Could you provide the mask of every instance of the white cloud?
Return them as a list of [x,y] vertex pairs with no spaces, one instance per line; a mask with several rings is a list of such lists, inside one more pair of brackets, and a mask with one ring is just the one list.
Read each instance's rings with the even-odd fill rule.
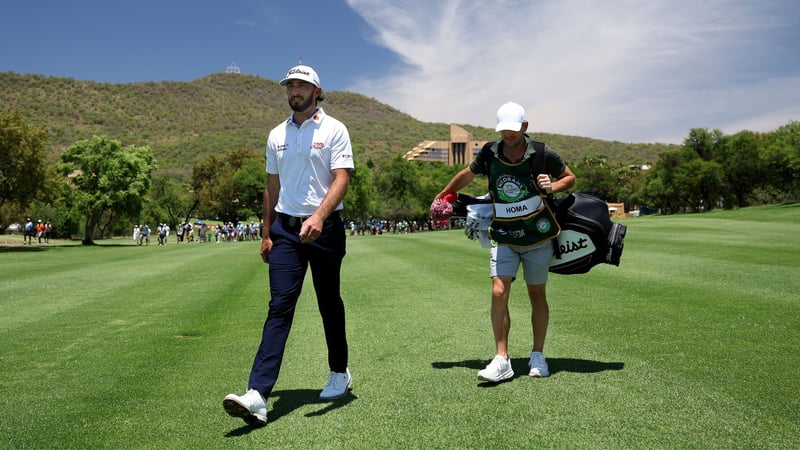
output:
[[[704,2],[666,0],[643,2],[628,0],[605,1],[447,0],[400,0],[390,3],[379,0],[349,0],[349,5],[373,27],[375,41],[398,54],[406,65],[388,70],[384,78],[359,80],[350,89],[386,102],[421,120],[493,126],[495,109],[510,99],[526,106],[532,130],[634,142],[681,142],[692,127],[720,128],[727,133],[745,129],[767,132],[791,120],[800,120],[800,77],[798,27],[800,8],[795,2],[732,0],[708,0]],[[794,55],[794,61],[780,60],[778,55]]]

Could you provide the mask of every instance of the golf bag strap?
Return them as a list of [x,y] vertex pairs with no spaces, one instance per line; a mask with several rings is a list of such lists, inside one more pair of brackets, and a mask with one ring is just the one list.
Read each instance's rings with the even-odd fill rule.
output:
[[[546,173],[545,154],[545,144],[537,141],[533,141],[533,145],[535,150],[535,154],[533,158],[531,158],[531,165],[532,167],[531,174],[533,185],[539,189],[536,177],[540,174]],[[553,238],[551,241],[555,258],[560,260],[561,254],[561,248],[558,243],[558,239]],[[555,215],[557,211],[554,198],[552,193],[545,193],[546,195],[545,201],[547,202]],[[557,214],[555,219],[558,220]]]
[[[535,179],[538,174],[546,173],[545,154],[545,143],[531,140],[535,151],[534,157],[529,159],[531,166],[531,176],[534,186],[538,187]],[[493,158],[495,158],[492,148],[493,146],[499,144],[496,142],[490,142],[485,144],[481,150],[485,166],[485,170],[487,177],[490,171],[489,167]],[[547,195],[552,199],[552,194]]]

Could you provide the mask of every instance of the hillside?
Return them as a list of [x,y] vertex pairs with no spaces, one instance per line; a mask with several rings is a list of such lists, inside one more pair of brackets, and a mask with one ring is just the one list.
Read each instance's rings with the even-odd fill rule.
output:
[[[192,165],[210,152],[224,153],[233,148],[251,148],[260,151],[264,147],[268,130],[289,115],[284,89],[275,81],[251,75],[217,73],[189,82],[170,81],[116,84],[4,72],[0,76],[0,110],[19,109],[29,121],[50,130],[51,145],[50,158],[55,159],[70,143],[102,133],[120,141],[125,145],[150,145],[159,161],[161,173],[183,177],[190,175]],[[358,160],[379,163],[409,150],[422,140],[448,140],[450,124],[422,122],[389,106],[359,94],[344,92],[327,92],[323,108],[347,124]],[[675,147],[661,144],[631,144],[552,134],[535,134],[536,138],[556,148],[568,162],[581,160],[586,157],[604,155],[612,161],[633,164],[652,162],[658,153]],[[495,139],[497,135],[492,129],[462,125],[478,139]]]

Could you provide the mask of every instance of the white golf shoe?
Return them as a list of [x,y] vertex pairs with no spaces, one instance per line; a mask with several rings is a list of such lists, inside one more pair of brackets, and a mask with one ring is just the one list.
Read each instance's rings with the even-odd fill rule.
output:
[[504,357],[500,355],[496,355],[492,361],[483,369],[478,372],[478,378],[485,381],[496,382],[502,381],[513,377],[514,373],[511,364],[511,360],[510,356]]
[[230,416],[241,418],[249,425],[254,427],[266,425],[267,421],[266,402],[260,393],[256,389],[251,389],[241,396],[230,394],[225,397],[223,401],[223,406],[225,410]]
[[351,388],[353,380],[348,367],[344,373],[331,372],[329,374],[327,384],[320,394],[319,398],[323,400],[330,400],[339,398],[345,396]]
[[549,371],[548,366],[543,353],[539,352],[532,352],[530,357],[529,366],[530,367],[529,376],[534,377],[549,377]]

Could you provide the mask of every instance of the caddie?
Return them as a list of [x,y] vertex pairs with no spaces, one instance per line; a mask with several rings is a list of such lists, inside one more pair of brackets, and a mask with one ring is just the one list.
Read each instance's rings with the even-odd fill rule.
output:
[[[529,126],[524,108],[518,104],[509,101],[498,108],[496,131],[502,135],[499,140],[487,143],[470,165],[454,176],[436,198],[442,198],[449,193],[457,192],[470,184],[478,174],[488,175],[489,191],[494,208],[494,217],[489,228],[491,245],[490,274],[492,280],[491,319],[497,354],[486,367],[478,372],[478,378],[485,381],[497,382],[511,378],[514,374],[508,350],[510,319],[508,304],[511,283],[515,280],[521,264],[532,308],[531,322],[533,333],[533,344],[529,362],[529,377],[549,377],[549,370],[543,352],[549,319],[549,309],[546,292],[549,264],[553,254],[552,239],[558,235],[559,229],[555,216],[546,199],[549,195],[570,189],[575,184],[575,176],[555,150],[531,139],[526,133]],[[534,162],[537,154],[544,158],[543,164]],[[544,167],[544,173],[536,173],[535,167]]]

